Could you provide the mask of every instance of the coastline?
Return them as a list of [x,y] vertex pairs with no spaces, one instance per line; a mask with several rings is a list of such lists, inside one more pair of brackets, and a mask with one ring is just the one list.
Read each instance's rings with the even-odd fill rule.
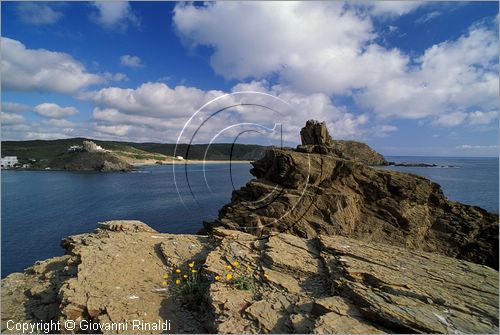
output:
[[[324,123],[309,121],[301,131],[303,145],[296,150],[269,149],[263,158],[253,163],[252,175],[256,177],[232,193],[230,202],[220,208],[217,220],[203,222],[203,229],[196,234],[162,233],[138,220],[99,221],[96,231],[65,237],[60,244],[66,251],[64,255],[36,262],[23,272],[15,272],[2,279],[2,331],[16,331],[4,321],[22,324],[60,320],[62,333],[87,331],[87,323],[93,322],[98,329],[113,332],[113,323],[139,319],[148,324],[170,321],[175,333],[367,333],[498,333],[498,216],[479,207],[448,201],[439,185],[423,177],[398,171],[377,169],[369,165],[375,160],[371,157],[343,159],[328,144],[329,136]],[[233,161],[170,160],[154,164],[226,164]],[[247,205],[270,197],[275,190],[278,184],[284,191],[258,211]],[[120,202],[127,197],[120,190],[125,178],[111,182],[112,192]],[[141,179],[132,192],[137,196],[138,188],[151,192]],[[313,134],[324,134],[323,141],[313,145],[308,140],[317,142]],[[158,174],[155,186],[163,187],[164,175]],[[291,203],[289,199],[300,198],[304,193],[304,185],[309,186],[302,201]],[[446,281],[448,285],[436,285],[436,279]],[[136,160],[136,164],[152,163],[149,160]],[[158,329],[148,328],[143,332],[156,333]],[[89,203],[107,203],[94,198]],[[78,196],[78,204],[86,203]],[[160,193],[154,193],[154,203]]]
[[[160,163],[156,160],[147,160],[149,161],[131,162],[126,162],[134,167],[152,166],[159,165],[181,165],[188,164],[186,165],[207,164],[249,164],[253,162],[252,160],[232,160],[234,161],[226,160],[205,160],[207,161],[199,160],[170,161],[165,161]],[[44,168],[36,169],[38,168],[2,168],[1,171],[48,171],[46,172],[55,171],[83,171],[92,172],[92,170],[67,170],[55,168],[46,169]]]
[[232,160],[234,161],[226,160],[204,160],[206,161],[200,160],[184,160],[182,161],[171,161],[161,162],[161,164],[159,164],[155,163],[158,161],[148,162],[142,162],[130,163],[131,165],[136,166],[141,166],[164,165],[181,165],[186,164],[190,165],[199,164],[235,164],[248,164],[254,161],[250,160]]

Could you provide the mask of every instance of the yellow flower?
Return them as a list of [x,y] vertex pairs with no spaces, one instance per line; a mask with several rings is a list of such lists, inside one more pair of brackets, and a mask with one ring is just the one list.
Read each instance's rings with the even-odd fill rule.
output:
[[162,286],[167,286],[167,282],[165,281],[163,281],[162,284]]
[[234,276],[230,273],[229,273],[227,274],[226,275],[226,280],[231,280],[233,277]]
[[269,276],[266,274],[264,274],[264,276],[267,280]]
[[195,267],[194,266],[194,262],[192,262],[187,265],[191,268]]
[[181,282],[181,280],[177,279],[175,282],[176,285],[179,285]]
[[163,278],[166,279],[168,278],[168,275],[167,274],[163,274]]
[[192,273],[196,273],[198,271],[194,269],[191,270]]
[[188,277],[188,275],[183,275],[183,278],[187,279]]
[[216,277],[215,275],[215,280],[218,281],[220,281],[221,278],[218,274]]
[[176,273],[180,273],[182,271],[180,269],[176,269],[175,271]]
[[233,264],[234,267],[238,267],[239,266],[239,262],[238,261],[234,261]]
[[233,269],[232,268],[232,266],[231,265],[227,265],[225,268],[229,270]]

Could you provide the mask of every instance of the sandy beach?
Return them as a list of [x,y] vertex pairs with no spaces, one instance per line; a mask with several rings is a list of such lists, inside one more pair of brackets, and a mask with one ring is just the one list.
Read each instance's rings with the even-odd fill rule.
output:
[[159,161],[161,162],[159,165],[157,160],[148,160],[146,161],[137,162],[129,163],[135,166],[160,165],[170,165],[175,164],[180,165],[187,164],[191,165],[192,164],[230,164],[228,163],[235,164],[248,164],[253,161],[247,160],[244,161],[240,160],[235,160],[231,161],[227,160],[204,160],[206,161],[200,160],[177,160]]

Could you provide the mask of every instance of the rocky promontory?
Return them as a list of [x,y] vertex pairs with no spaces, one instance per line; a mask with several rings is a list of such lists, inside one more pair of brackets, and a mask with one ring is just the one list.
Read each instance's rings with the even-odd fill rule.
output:
[[303,143],[296,150],[271,148],[264,157],[253,163],[252,174],[257,178],[233,193],[231,203],[221,208],[218,220],[206,224],[202,235],[163,234],[138,221],[110,221],[101,223],[95,232],[67,237],[61,242],[65,255],[38,262],[21,273],[13,273],[2,280],[2,332],[19,332],[8,326],[17,323],[60,322],[60,333],[158,333],[165,330],[157,328],[133,328],[135,320],[147,324],[169,324],[168,332],[185,333],[499,333],[498,216],[480,208],[448,201],[438,185],[422,177],[371,166],[367,156],[358,157],[357,150],[347,154],[337,148],[324,123],[309,121],[301,133]]
[[[319,235],[308,239],[286,234],[280,234],[262,238],[238,231],[216,228],[211,236],[162,234],[137,221],[112,221],[102,223],[95,232],[70,237],[63,241],[66,255],[39,262],[22,273],[14,273],[2,280],[2,332],[9,332],[6,322],[42,322],[74,320],[76,329],[60,329],[64,333],[90,331],[78,327],[92,325],[93,333],[139,332],[106,330],[109,324],[130,323],[136,319],[151,323],[170,321],[170,332],[183,333],[414,333],[498,333],[498,272],[488,267],[436,254],[338,236]],[[185,269],[197,270],[198,297],[194,305],[191,297],[175,289],[170,282],[182,277]],[[159,333],[151,330],[144,333]]]
[[50,168],[55,170],[78,171],[94,171],[107,172],[116,171],[127,172],[132,170],[133,166],[128,163],[124,160],[110,152],[79,152],[75,153],[69,153],[55,159],[50,162]]
[[253,163],[252,174],[256,177],[239,190],[233,192],[231,203],[221,208],[217,221],[204,224],[207,230],[216,227],[239,230],[261,236],[282,232],[308,238],[320,235],[340,235],[370,242],[377,242],[442,254],[489,266],[498,269],[498,216],[481,208],[449,201],[444,195],[439,185],[419,176],[370,166],[337,154],[324,124],[310,121],[301,132],[303,144],[297,150],[285,149],[269,149],[265,157]]
[[381,166],[388,165],[388,163],[382,155],[371,148],[366,144],[361,142],[344,140],[334,140],[329,134],[325,123],[313,120],[309,120],[304,128],[300,132],[302,144],[298,146],[296,150],[299,152],[312,153],[321,153],[327,155],[332,155],[341,158],[362,163],[373,166]]

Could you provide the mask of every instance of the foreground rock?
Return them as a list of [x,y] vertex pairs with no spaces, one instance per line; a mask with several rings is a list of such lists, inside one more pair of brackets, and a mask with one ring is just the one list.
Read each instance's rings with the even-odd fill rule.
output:
[[433,252],[490,266],[498,270],[498,215],[486,211],[480,208],[449,201],[444,195],[439,185],[425,178],[415,175],[373,167],[351,160],[341,158],[327,147],[329,135],[323,133],[323,125],[315,123],[313,134],[319,133],[324,142],[314,146],[306,144],[312,150],[269,149],[264,158],[253,163],[252,174],[257,177],[239,190],[233,192],[231,203],[220,209],[218,220],[205,224],[205,231],[218,227],[239,230],[262,236],[278,232],[284,232],[307,238],[321,234],[353,237],[361,240],[385,243],[417,250]]
[[[218,229],[210,236],[160,234],[139,221],[113,221],[105,223],[95,233],[72,236],[63,242],[67,255],[40,262],[22,273],[13,274],[2,280],[2,331],[6,330],[7,319],[19,322],[60,320],[91,321],[98,325],[137,319],[147,322],[170,320],[172,332],[265,333],[360,333],[403,332],[450,333],[455,332],[498,333],[498,272],[488,267],[434,254],[336,236],[318,236],[312,239],[305,239],[282,233],[262,240],[242,232]],[[183,302],[190,297],[179,297],[161,285],[162,274],[169,273],[191,261],[195,262],[207,284],[198,311],[189,310]],[[234,276],[230,281],[225,279],[227,274]],[[220,281],[212,280],[216,275],[221,277]]]

